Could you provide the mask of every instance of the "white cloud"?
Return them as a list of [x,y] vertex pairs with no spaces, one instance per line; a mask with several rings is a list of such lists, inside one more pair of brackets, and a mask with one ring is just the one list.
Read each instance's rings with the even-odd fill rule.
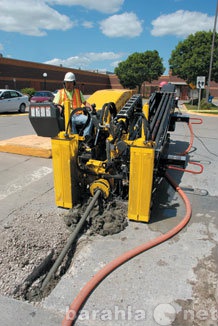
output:
[[55,65],[72,68],[77,68],[85,69],[90,66],[93,62],[97,62],[115,60],[120,58],[124,55],[121,53],[108,52],[96,53],[94,52],[91,52],[87,53],[81,54],[77,56],[73,56],[65,59],[61,59],[55,58],[51,60],[44,62],[44,63],[48,64]]
[[100,22],[100,28],[103,34],[109,37],[131,37],[129,38],[135,37],[140,35],[143,29],[142,28],[142,23],[136,15],[135,13],[129,12],[131,13],[126,12],[125,13],[118,15],[114,15]]
[[112,62],[110,66],[114,68],[118,66],[118,64],[122,61],[119,60],[117,61]]
[[[35,36],[45,36],[49,30],[67,30],[75,26],[78,23],[71,21],[69,17],[59,12],[51,7],[54,4],[66,5],[71,6],[76,6],[76,5],[84,7],[88,10],[95,10],[101,12],[110,14],[119,11],[125,0],[112,0],[108,1],[96,0],[16,0],[16,7],[13,1],[1,0],[0,21],[0,30],[8,32],[15,32],[26,35]],[[86,28],[92,28],[94,23],[86,21],[82,25]]]
[[214,17],[210,17],[206,14],[198,12],[194,12],[182,10],[179,10],[171,14],[161,15],[156,19],[152,21],[153,28],[151,34],[154,36],[175,35],[181,37],[185,37],[189,35],[198,31],[206,31],[213,30]]
[[57,4],[64,5],[72,6],[76,5],[84,7],[88,9],[95,10],[100,12],[107,13],[109,14],[114,13],[120,10],[124,1],[124,0],[77,0],[47,0],[47,3],[53,4]]
[[4,50],[4,48],[3,44],[0,43],[0,51]]
[[88,29],[90,29],[94,27],[94,26],[93,22],[89,21],[84,21],[82,24],[82,26]]
[[46,5],[45,1],[25,0],[16,0],[16,4],[7,0],[1,0],[0,21],[0,30],[11,32],[16,32],[27,35],[36,36],[41,36],[46,35],[46,30],[65,30],[69,29],[74,26],[74,23],[65,15],[60,14],[55,10]]
[[83,68],[87,66],[88,66],[89,62],[90,61],[86,58],[81,56],[75,56],[65,59],[61,59],[55,58],[45,62],[43,63],[48,64],[60,66],[72,68]]
[[84,55],[87,56],[93,63],[93,61],[112,60],[120,58],[123,54],[122,53],[106,52],[97,53],[93,52],[90,52]]

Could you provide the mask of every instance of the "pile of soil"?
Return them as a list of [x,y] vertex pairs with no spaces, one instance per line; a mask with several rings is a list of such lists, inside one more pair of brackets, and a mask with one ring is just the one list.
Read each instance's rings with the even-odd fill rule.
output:
[[35,271],[38,275],[44,273],[47,268],[51,265],[65,244],[70,233],[66,228],[62,218],[57,213],[58,209],[51,214],[43,216],[39,213],[35,214],[19,215],[16,212],[16,217],[13,218],[13,221],[2,227],[1,233],[0,252],[0,294],[8,296],[18,297],[22,296],[22,291],[30,280],[28,280],[29,275],[33,273],[33,278]]
[[[34,214],[33,212],[22,214],[22,211],[16,211],[16,215],[11,220],[11,222],[1,227],[0,258],[0,294],[26,300],[40,300],[40,296],[38,290],[46,275],[64,247],[71,233],[75,228],[82,214],[87,206],[81,207],[77,207],[68,211],[58,208],[50,209],[43,215],[39,213]],[[97,206],[93,209],[78,237],[85,233],[86,235],[85,240],[81,241],[83,246],[93,235],[98,234],[104,236],[120,232],[127,226],[126,211],[127,213],[127,203],[120,201],[113,203],[107,203],[99,216],[99,206]],[[69,267],[71,263],[74,252],[79,244],[74,244],[57,271],[52,283],[43,295],[44,296],[49,293]]]

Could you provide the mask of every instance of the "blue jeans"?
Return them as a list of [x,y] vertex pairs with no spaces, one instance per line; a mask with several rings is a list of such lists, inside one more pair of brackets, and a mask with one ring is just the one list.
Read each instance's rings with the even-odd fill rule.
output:
[[[88,118],[86,115],[82,114],[74,114],[72,118],[72,133],[74,134],[78,134],[76,127],[76,126],[83,125],[85,124]],[[83,136],[91,135],[92,123],[92,119],[91,119],[88,125],[84,130],[83,132]]]

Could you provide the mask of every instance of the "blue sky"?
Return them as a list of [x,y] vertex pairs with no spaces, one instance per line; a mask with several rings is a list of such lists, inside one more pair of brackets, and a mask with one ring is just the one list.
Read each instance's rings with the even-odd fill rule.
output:
[[185,39],[188,35],[202,30],[206,31],[213,30],[217,0],[153,0],[149,1],[141,0],[16,0],[16,4],[12,1],[0,0],[0,52],[5,57],[42,63],[46,63],[85,70],[113,71],[119,62],[125,60],[131,54],[135,52],[143,52],[149,50],[157,50],[168,73],[168,61],[172,51],[180,41]]

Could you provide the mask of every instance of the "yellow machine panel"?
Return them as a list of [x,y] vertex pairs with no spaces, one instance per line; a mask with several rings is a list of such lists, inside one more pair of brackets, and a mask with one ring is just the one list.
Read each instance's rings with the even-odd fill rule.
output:
[[88,101],[90,104],[95,103],[96,107],[96,111],[97,110],[101,109],[104,104],[107,103],[112,102],[116,105],[117,111],[118,113],[120,110],[125,104],[128,100],[132,96],[133,92],[132,90],[116,89],[109,89],[107,90],[101,90],[97,91],[88,98]]
[[51,140],[52,144],[53,170],[54,178],[55,200],[57,206],[67,208],[72,208],[77,199],[78,190],[75,188],[77,184],[77,176],[76,161],[75,163],[78,145],[78,141],[76,138],[70,139],[62,139],[57,137]]
[[148,222],[150,217],[150,208],[152,189],[153,178],[154,160],[154,155],[155,151],[151,148],[139,147],[131,147],[130,152],[130,178],[129,191],[128,214],[128,219],[133,220],[144,222]]

